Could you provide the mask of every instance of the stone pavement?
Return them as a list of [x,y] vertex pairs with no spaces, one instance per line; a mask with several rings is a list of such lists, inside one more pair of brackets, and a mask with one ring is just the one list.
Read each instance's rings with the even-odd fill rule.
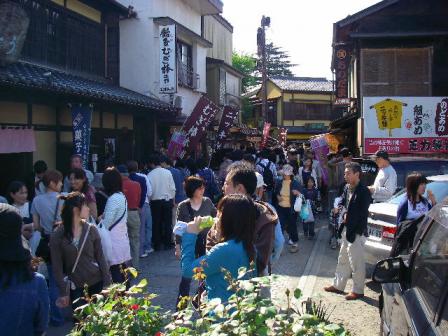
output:
[[[365,296],[361,300],[351,301],[345,300],[344,296],[325,292],[322,288],[332,284],[334,273],[336,268],[339,249],[334,250],[329,247],[328,242],[330,235],[329,231],[323,227],[318,236],[315,247],[309,262],[299,282],[299,286],[302,290],[304,297],[312,297],[316,301],[322,301],[326,306],[330,308],[329,311],[333,310],[330,317],[331,322],[342,323],[346,329],[350,331],[352,335],[360,336],[364,336],[378,335],[380,328],[380,319],[378,307],[378,297],[381,289],[380,285],[374,283],[368,278],[366,279]],[[352,281],[350,280],[347,285],[346,292],[350,292],[352,287]]]

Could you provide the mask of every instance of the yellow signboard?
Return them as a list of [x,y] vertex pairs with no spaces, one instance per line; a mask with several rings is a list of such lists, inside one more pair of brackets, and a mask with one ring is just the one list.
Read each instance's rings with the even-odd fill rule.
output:
[[388,128],[389,132],[389,136],[392,136],[392,129],[401,128],[402,119],[403,111],[403,107],[408,105],[404,103],[396,100],[389,99],[385,99],[377,103],[370,107],[370,109],[375,108],[378,125],[379,129],[383,130]]

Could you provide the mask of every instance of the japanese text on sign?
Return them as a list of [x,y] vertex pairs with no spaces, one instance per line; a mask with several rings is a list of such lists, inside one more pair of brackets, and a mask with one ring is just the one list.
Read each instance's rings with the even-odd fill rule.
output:
[[177,81],[176,58],[176,30],[175,25],[169,25],[165,26],[160,26],[159,29],[160,51],[160,93],[165,94],[169,94],[177,92]]
[[447,121],[448,98],[444,97],[365,97],[363,101],[364,133],[364,150],[366,154],[371,154],[378,150],[385,150],[391,153],[444,153],[448,152],[448,138]]

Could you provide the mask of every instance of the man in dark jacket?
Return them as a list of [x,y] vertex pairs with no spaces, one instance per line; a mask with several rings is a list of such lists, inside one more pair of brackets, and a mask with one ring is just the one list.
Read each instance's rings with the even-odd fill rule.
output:
[[348,300],[354,300],[363,297],[364,293],[365,273],[365,268],[364,247],[366,239],[364,233],[367,228],[368,209],[371,202],[371,196],[368,188],[360,183],[361,168],[358,163],[346,163],[344,176],[347,183],[343,195],[343,204],[346,211],[344,218],[344,223],[341,227],[342,242],[338,259],[338,263],[335,274],[333,285],[324,288],[324,291],[342,294],[350,277],[353,279],[353,291],[344,297]]
[[[264,275],[268,266],[273,247],[274,235],[275,226],[278,220],[278,216],[266,203],[257,201],[255,204],[257,208],[257,217],[255,229],[254,245],[257,251],[257,271],[258,275]],[[236,166],[229,171],[224,182],[223,191],[225,195],[234,194],[243,194],[251,197],[255,193],[257,182],[257,178],[254,170],[243,167]],[[207,236],[206,249],[208,251],[221,241],[221,235],[215,223],[210,230]]]

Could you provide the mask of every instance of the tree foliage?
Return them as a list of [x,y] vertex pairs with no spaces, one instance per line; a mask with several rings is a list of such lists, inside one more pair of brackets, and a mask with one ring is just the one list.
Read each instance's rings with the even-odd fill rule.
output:
[[[291,63],[289,54],[280,47],[275,46],[272,42],[266,44],[266,56],[267,66],[266,64],[268,79],[275,76],[288,77],[293,77],[294,75],[290,69],[296,65]],[[260,55],[257,60],[257,66],[256,68],[260,78],[261,78],[261,72],[262,60]]]
[[257,80],[254,75],[256,68],[256,59],[249,54],[233,52],[232,59],[232,65],[239,71],[244,74],[242,81],[242,92],[246,92],[248,88],[253,86],[257,84]]

